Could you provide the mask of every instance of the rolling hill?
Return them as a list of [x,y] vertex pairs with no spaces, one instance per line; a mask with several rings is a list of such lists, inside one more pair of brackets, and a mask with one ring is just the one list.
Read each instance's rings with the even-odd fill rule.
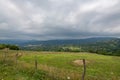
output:
[[101,54],[116,55],[120,55],[120,40],[119,38],[105,37],[96,37],[94,38],[79,39],[59,40],[48,40],[44,41],[36,40],[0,40],[0,44],[12,44],[20,46],[21,49],[24,50],[30,50],[45,51],[59,51],[74,52],[89,52]]

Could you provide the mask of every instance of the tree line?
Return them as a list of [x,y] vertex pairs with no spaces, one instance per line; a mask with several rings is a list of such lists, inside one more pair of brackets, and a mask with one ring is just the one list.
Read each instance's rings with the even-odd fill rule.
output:
[[20,49],[19,46],[15,45],[7,44],[0,44],[0,50],[7,48],[9,48],[11,50],[19,50]]

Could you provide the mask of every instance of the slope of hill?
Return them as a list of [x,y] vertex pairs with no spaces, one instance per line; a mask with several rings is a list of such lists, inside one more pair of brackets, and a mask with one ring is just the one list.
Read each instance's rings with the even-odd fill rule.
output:
[[50,51],[63,51],[72,52],[70,51],[75,52],[89,52],[101,54],[114,55],[120,55],[120,39],[116,38],[89,38],[87,39],[68,40],[56,40],[42,41],[38,41],[30,43],[27,43],[26,46],[22,47],[25,49],[31,50],[35,50]]
[[[0,79],[3,80],[68,80],[67,77],[70,77],[70,80],[81,80],[81,77],[83,72],[83,68],[82,59],[84,58],[86,61],[86,71],[85,80],[120,80],[120,57],[114,56],[109,56],[94,54],[90,53],[86,53],[80,52],[81,53],[67,52],[46,52],[28,51],[13,51],[9,50],[4,62],[4,56],[3,58],[4,51],[0,50]],[[16,60],[16,56],[12,56],[15,55],[17,54],[15,53],[24,53],[17,59],[17,63]],[[37,68],[36,70],[34,62],[36,59],[38,63]],[[77,64],[76,62],[77,60]]]
[[79,39],[75,39],[61,40],[54,40],[40,41],[36,41],[32,40],[34,41],[29,41],[24,44],[29,45],[39,45],[37,44],[46,45],[70,45],[70,44],[74,45],[85,44],[97,42],[105,41],[119,39],[117,38],[112,38],[100,37],[102,38],[98,37],[99,38],[95,37],[97,38],[93,38]]
[[47,45],[55,45],[53,44],[59,45],[72,44],[85,44],[97,42],[109,40],[118,39],[118,38],[104,37],[94,37],[96,38],[92,38],[80,39],[75,39],[61,40],[48,40],[44,41],[36,40],[19,40],[9,39],[11,40],[7,39],[4,39],[0,40],[0,44],[14,44],[22,46],[27,45],[36,45],[40,44]]
[[101,54],[117,55],[120,55],[120,40],[119,38],[103,37],[98,37],[94,38],[80,39],[64,40],[49,40],[45,41],[33,40],[0,40],[0,43],[13,44],[19,45],[22,50],[31,50],[46,51],[63,51],[72,52],[70,51],[75,52],[89,52]]

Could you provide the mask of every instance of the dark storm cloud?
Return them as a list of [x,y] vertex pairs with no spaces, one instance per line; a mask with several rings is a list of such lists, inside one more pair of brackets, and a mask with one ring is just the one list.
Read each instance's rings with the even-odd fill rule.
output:
[[39,39],[43,40],[50,39],[70,39],[81,38],[99,36],[109,36],[120,37],[120,11],[120,1],[118,0],[0,0],[0,39]]

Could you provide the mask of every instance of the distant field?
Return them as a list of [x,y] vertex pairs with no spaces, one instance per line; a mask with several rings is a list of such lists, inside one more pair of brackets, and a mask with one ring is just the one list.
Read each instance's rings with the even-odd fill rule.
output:
[[[16,64],[14,63],[15,67],[13,70],[12,74],[10,74],[10,69],[11,69],[10,65],[4,67],[3,64],[5,64],[1,62],[0,71],[0,80],[35,80],[68,80],[70,77],[70,80],[81,80],[81,76],[83,71],[83,67],[81,59],[86,59],[87,70],[86,73],[85,80],[120,80],[120,57],[114,56],[107,56],[95,54],[89,53],[78,53],[60,52],[44,52],[26,51],[10,51],[6,54],[12,55],[11,57],[13,57],[15,54],[16,53],[22,53],[22,55],[19,59]],[[31,70],[34,69],[34,63],[36,59],[38,62],[38,71],[40,71],[36,74],[32,75],[30,74],[32,74]],[[2,61],[2,56],[4,52],[5,51],[0,51],[1,59]],[[43,79],[39,79],[39,74],[38,73],[43,74],[42,75]],[[15,60],[15,58],[12,58],[13,60],[14,62]],[[43,72],[41,73],[40,72],[41,70]],[[22,69],[24,70],[26,71],[22,71]],[[17,75],[13,75],[17,73]],[[6,74],[4,73],[5,71],[6,73]],[[10,59],[10,56],[8,56],[9,57]],[[30,77],[33,76],[32,78]],[[44,77],[43,75],[44,73]],[[18,71],[15,71],[16,70]],[[36,76],[37,75],[37,78]],[[19,79],[18,78],[19,76]]]

